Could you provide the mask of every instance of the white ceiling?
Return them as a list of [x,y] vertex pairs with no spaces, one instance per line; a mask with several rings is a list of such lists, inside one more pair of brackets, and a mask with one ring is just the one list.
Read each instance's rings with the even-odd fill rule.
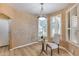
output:
[[[39,15],[40,13],[41,7],[40,3],[14,3],[10,4],[10,5],[19,10],[27,11],[28,12],[35,15]],[[43,14],[49,14],[55,12],[64,8],[70,5],[69,3],[44,3],[43,7],[44,6]]]

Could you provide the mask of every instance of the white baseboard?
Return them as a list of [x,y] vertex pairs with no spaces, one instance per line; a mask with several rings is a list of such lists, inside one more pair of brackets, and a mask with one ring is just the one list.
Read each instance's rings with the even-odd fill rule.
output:
[[20,48],[31,45],[39,42],[33,42],[28,44],[27,44],[16,47],[15,47],[9,50],[11,51],[15,49]]
[[60,47],[60,48],[66,51],[69,55],[73,56],[74,55],[65,48],[61,46]]

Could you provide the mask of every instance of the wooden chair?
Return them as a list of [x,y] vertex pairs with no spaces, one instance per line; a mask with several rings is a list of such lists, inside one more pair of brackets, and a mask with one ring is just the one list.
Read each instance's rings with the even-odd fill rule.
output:
[[43,54],[43,52],[47,54],[47,52],[45,50],[45,39],[42,35],[41,37],[42,41],[42,48],[40,54],[40,56],[42,52]]
[[59,53],[59,45],[60,35],[59,34],[55,34],[53,40],[52,41],[54,42],[47,42],[46,47],[46,52],[48,47],[51,49],[51,57],[52,55],[53,49],[58,49],[58,55]]

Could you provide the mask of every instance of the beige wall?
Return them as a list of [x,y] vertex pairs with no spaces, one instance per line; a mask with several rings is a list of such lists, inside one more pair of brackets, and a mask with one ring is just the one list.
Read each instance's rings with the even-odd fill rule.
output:
[[10,24],[10,48],[12,48],[16,47],[30,43],[35,42],[38,40],[37,37],[37,27],[38,29],[37,25],[38,26],[37,22],[38,24],[37,20],[38,21],[36,17],[27,13],[28,12],[24,12],[16,10],[15,9],[11,7],[6,4],[0,4],[0,13],[2,13],[8,16],[12,19],[12,22]]
[[50,30],[50,16],[47,17],[48,21],[47,19],[48,27],[47,28],[48,32],[47,30],[48,34],[48,38],[47,38],[49,42],[51,42],[50,35],[51,35]]

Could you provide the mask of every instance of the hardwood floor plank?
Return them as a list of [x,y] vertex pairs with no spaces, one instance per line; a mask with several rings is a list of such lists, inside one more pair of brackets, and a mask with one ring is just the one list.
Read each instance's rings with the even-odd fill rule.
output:
[[[39,43],[37,43],[29,46],[28,46],[20,48],[10,51],[8,50],[8,46],[2,47],[0,49],[0,56],[46,56],[50,56],[50,50],[49,48],[47,52],[49,53],[47,54],[43,53],[40,55],[41,49],[41,44]],[[60,48],[60,53],[58,54],[57,50],[53,50],[53,56],[69,56],[69,54],[65,51],[61,49]]]

